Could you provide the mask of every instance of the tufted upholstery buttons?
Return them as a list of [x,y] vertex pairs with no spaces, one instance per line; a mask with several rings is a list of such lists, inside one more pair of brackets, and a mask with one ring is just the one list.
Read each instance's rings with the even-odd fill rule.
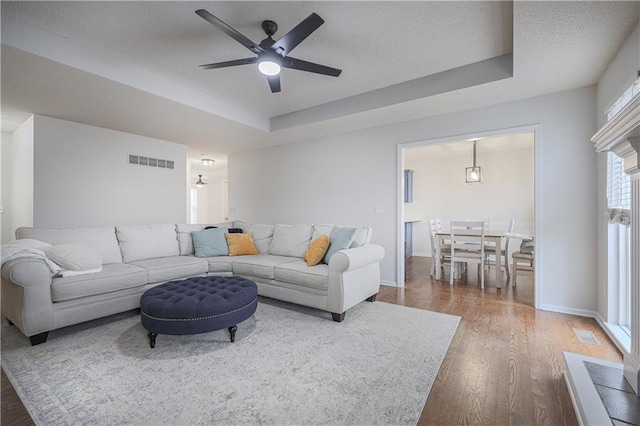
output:
[[235,325],[252,316],[257,307],[257,287],[254,282],[244,278],[235,277],[208,276],[210,277],[194,277],[188,279],[168,282],[148,290],[142,295],[140,303],[142,324],[149,332],[152,348],[155,344],[155,334],[171,334],[176,335],[201,333],[221,329],[227,327],[232,335],[230,340],[234,341]]

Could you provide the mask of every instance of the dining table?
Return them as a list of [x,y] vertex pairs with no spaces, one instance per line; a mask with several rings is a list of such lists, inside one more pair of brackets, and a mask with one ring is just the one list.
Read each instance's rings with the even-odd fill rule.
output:
[[[497,288],[501,288],[503,283],[502,264],[502,255],[499,254],[502,246],[502,240],[507,235],[503,232],[492,230],[485,230],[484,238],[485,242],[494,243],[497,250],[495,265],[495,280]],[[450,232],[442,230],[435,233],[436,256],[435,279],[440,281],[442,268],[441,261],[442,256],[441,251],[442,244],[451,236]],[[472,237],[478,237],[478,233],[466,235]],[[465,236],[465,234],[456,231],[456,235],[460,235]]]

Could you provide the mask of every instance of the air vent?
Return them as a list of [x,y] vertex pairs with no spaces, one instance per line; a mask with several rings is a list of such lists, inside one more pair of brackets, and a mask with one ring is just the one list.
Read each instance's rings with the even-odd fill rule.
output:
[[174,161],[143,156],[128,154],[128,163],[132,165],[148,166],[150,167],[159,168],[174,169]]

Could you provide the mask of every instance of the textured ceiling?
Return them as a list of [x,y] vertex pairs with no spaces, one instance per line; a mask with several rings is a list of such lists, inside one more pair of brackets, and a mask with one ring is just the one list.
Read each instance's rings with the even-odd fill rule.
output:
[[[595,84],[640,16],[639,2],[245,2],[2,2],[2,127],[11,133],[31,112],[187,144],[195,157],[203,152],[222,160],[232,153],[492,104]],[[264,77],[251,65],[216,70],[202,71],[198,64],[248,57],[253,53],[193,13],[203,7],[257,43],[265,36],[260,27],[261,20],[272,19],[279,24],[276,40],[314,11],[326,22],[291,53],[294,57],[344,69],[338,78],[285,69],[282,75],[282,93],[272,94]],[[455,74],[449,70],[512,53],[508,78],[490,76],[496,70],[488,70],[486,84],[467,79],[458,85],[437,85]],[[433,92],[406,96],[429,83]],[[284,113],[289,120],[276,132],[274,125]],[[28,44],[39,35],[48,41]]]

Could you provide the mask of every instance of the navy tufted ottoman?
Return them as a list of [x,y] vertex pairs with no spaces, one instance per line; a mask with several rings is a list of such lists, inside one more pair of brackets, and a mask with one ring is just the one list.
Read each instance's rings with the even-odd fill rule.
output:
[[239,277],[208,276],[210,277],[195,277],[183,280],[167,282],[144,292],[140,301],[142,326],[147,329],[151,348],[155,348],[155,341],[158,334],[180,335],[201,333],[228,328],[231,342],[234,342],[237,324],[253,315],[257,307],[257,285],[252,281]]

